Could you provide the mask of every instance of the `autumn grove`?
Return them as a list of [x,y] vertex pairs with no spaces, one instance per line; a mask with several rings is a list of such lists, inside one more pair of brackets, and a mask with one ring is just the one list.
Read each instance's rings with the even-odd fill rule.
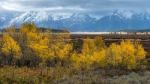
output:
[[[2,33],[2,37],[0,41],[0,66],[4,68],[0,68],[0,74],[3,73],[0,76],[1,81],[0,82],[2,83],[10,78],[10,83],[8,80],[6,84],[12,83],[12,82],[16,84],[23,83],[29,84],[33,83],[38,84],[59,84],[58,79],[59,81],[62,76],[64,76],[64,74],[69,76],[71,75],[78,74],[82,75],[84,72],[84,74],[88,74],[94,71],[111,70],[123,71],[124,73],[132,71],[147,70],[149,65],[146,59],[146,53],[147,53],[140,42],[136,41],[132,41],[129,39],[123,40],[119,43],[112,43],[111,45],[107,46],[105,44],[102,37],[98,37],[98,36],[93,39],[88,38],[84,39],[81,40],[83,41],[76,40],[72,40],[71,41],[69,32],[55,34],[51,31],[50,30],[46,30],[42,31],[38,29],[34,23],[24,23],[17,31],[15,27],[12,27],[8,28]],[[88,83],[88,81],[82,81],[82,80],[78,83],[80,84],[84,82]],[[91,80],[89,84],[92,84],[91,81],[94,81],[94,77],[93,79],[88,79]],[[17,74],[16,76],[12,75],[12,73]],[[28,74],[30,76],[25,75],[22,73]],[[7,72],[9,73],[8,78],[7,76]],[[35,78],[36,74],[38,79]],[[77,81],[76,83],[73,84],[77,84]],[[21,75],[19,73],[20,71]],[[25,79],[28,78],[30,79]]]

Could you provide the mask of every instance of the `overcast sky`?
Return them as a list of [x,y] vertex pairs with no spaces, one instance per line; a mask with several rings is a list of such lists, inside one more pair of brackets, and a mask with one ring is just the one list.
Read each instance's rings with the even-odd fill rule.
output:
[[0,0],[0,11],[14,11],[23,12],[33,10],[40,11],[47,10],[45,11],[55,12],[74,13],[74,12],[81,13],[105,13],[109,11],[122,9],[125,10],[141,11],[146,10],[150,10],[150,0]]

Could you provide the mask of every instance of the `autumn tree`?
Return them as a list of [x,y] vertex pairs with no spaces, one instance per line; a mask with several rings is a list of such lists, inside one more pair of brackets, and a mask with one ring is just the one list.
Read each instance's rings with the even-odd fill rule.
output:
[[94,63],[93,62],[91,58],[91,56],[86,56],[82,54],[73,53],[71,57],[71,59],[73,63],[72,63],[74,68],[78,70],[87,70],[91,68],[93,66],[90,66]]
[[46,63],[48,61],[55,61],[56,63],[56,59],[60,59],[59,61],[63,60],[67,60],[67,58],[69,54],[72,49],[72,46],[69,41],[65,40],[69,38],[69,33],[58,33],[54,34],[47,30],[48,31],[41,31],[36,27],[37,26],[33,23],[30,24],[26,23],[22,25],[19,32],[18,33],[18,41],[21,46],[21,47],[23,54],[23,59],[30,60],[32,61],[30,62],[35,62],[39,60],[43,61],[42,62],[42,63]]
[[17,59],[21,58],[22,53],[21,50],[20,46],[18,45],[17,41],[15,41],[12,37],[7,34],[4,34],[2,41],[1,49],[1,53],[6,57],[3,58],[6,58],[6,63],[8,64],[12,64],[12,61],[13,63],[15,59]]
[[119,44],[114,44],[110,45],[110,46],[107,50],[107,54],[106,56],[108,65],[110,65],[114,67],[120,67],[128,69],[133,69],[137,68],[138,64],[144,59],[145,59],[146,54],[143,47],[142,46],[142,45],[137,42],[133,42],[130,40],[124,40]]
[[49,46],[49,41],[52,40],[48,37],[50,36],[46,34],[48,33],[46,33],[39,31],[34,23],[28,24],[27,23],[22,25],[20,30],[18,34],[19,34],[18,41],[21,46],[23,54],[23,60],[28,61],[30,61],[30,63],[35,63],[41,60],[43,64],[44,62],[45,64],[45,62],[49,57],[50,55],[51,57],[51,54]]
[[135,52],[135,48],[133,44],[130,40],[124,40],[126,41],[122,41],[120,45],[121,49],[122,63],[123,67],[127,67],[128,69],[132,69],[136,67],[136,59]]
[[102,38],[101,37],[97,37],[94,39],[85,39],[83,45],[82,49],[82,53],[85,54],[89,55],[95,53],[93,52],[99,51],[104,48],[105,48],[105,44]]
[[142,44],[137,41],[134,42],[135,48],[136,49],[135,52],[136,60],[139,64],[140,62],[140,61],[146,58],[146,53],[142,45]]
[[85,55],[92,56],[93,53],[96,47],[93,39],[85,39],[83,45],[82,50],[82,54]]
[[95,52],[94,52],[92,57],[91,58],[92,62],[93,60],[93,65],[91,66],[103,68],[107,67],[107,61],[108,59],[106,57],[106,52],[107,52],[106,48],[102,48],[102,49]]
[[94,67],[98,67],[96,66],[100,67],[104,67],[106,66],[105,61],[106,63],[106,54],[105,45],[101,37],[97,37],[94,39],[85,39],[83,43],[82,50],[83,51],[79,54],[73,54],[72,60],[76,63],[73,65],[81,69],[84,68],[82,69],[87,69],[93,66]]
[[107,65],[114,67],[119,67],[122,61],[122,57],[121,54],[122,54],[120,45],[114,43],[110,45],[107,49],[106,57],[107,61]]
[[96,36],[98,37],[95,37],[94,41],[96,49],[96,50],[100,50],[106,47],[105,43],[102,37]]
[[58,64],[63,66],[68,64],[70,64],[66,62],[69,62],[69,58],[72,50],[72,43],[70,43],[69,38],[70,38],[70,34],[66,32],[65,33],[60,33],[54,34],[53,33],[52,40],[50,43],[50,50],[52,54],[53,52],[52,58],[53,56],[52,61],[53,59],[53,64]]

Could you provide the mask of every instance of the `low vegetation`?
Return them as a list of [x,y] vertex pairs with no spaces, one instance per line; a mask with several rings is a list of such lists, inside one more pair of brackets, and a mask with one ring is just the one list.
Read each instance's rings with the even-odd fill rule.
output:
[[[97,78],[100,76],[107,76],[99,71],[103,70],[106,71],[111,69],[114,70],[121,70],[125,73],[120,73],[122,74],[126,73],[129,71],[139,70],[143,69],[147,69],[148,65],[146,58],[146,53],[143,48],[141,44],[137,41],[126,40],[122,40],[122,42],[118,44],[114,43],[109,46],[106,46],[105,43],[101,37],[97,37],[94,39],[89,38],[82,40],[84,42],[74,41],[70,40],[69,32],[63,33],[52,34],[52,32],[48,30],[46,31],[39,31],[35,24],[31,23],[32,24],[24,23],[17,32],[15,28],[8,28],[4,33],[0,45],[0,64],[2,68],[0,70],[0,82],[3,83],[13,83],[11,82],[18,83],[33,83],[37,84],[42,83],[58,84],[61,83],[68,84],[72,83],[77,84],[91,84],[91,83],[95,84],[97,80],[104,83],[101,78]],[[94,74],[98,71],[99,76]],[[80,78],[80,75],[84,77]],[[113,74],[113,70],[112,72],[111,74]],[[85,80],[84,78],[85,75]],[[110,80],[112,79],[107,79]]]

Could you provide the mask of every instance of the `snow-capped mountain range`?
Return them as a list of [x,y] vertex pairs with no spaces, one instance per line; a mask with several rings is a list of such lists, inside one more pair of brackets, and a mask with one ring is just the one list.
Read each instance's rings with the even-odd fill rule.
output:
[[86,14],[70,14],[66,13],[56,14],[51,14],[50,12],[46,11],[31,11],[23,13],[11,14],[0,14],[0,28],[4,28],[9,26],[12,25],[20,26],[22,23],[29,22],[33,22],[39,27],[53,28],[57,29],[64,28],[68,28],[68,30],[73,31],[94,31],[116,31],[128,29],[133,29],[131,30],[137,29],[135,30],[142,29],[150,29],[150,12],[147,11],[138,13],[133,11],[117,10],[115,11],[114,11],[102,16],[99,16],[102,18],[95,18],[94,16]]

